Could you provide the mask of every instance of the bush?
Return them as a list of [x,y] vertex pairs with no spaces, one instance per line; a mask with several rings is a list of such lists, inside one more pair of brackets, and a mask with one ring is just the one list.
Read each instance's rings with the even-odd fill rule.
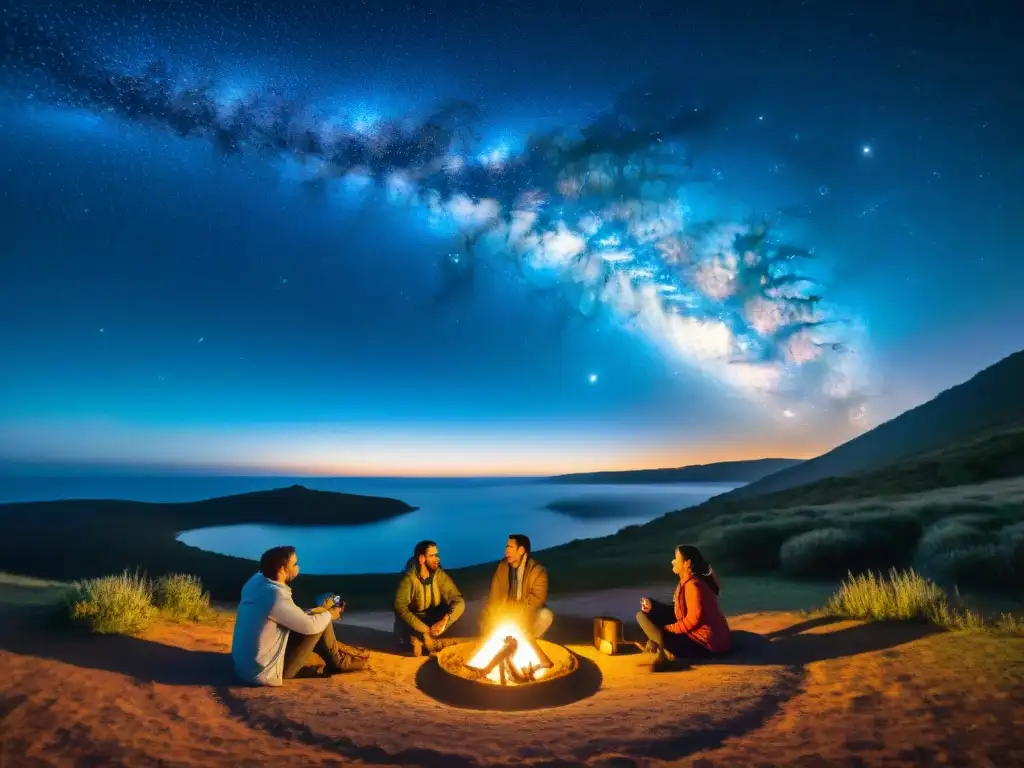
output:
[[[987,624],[981,615],[962,607],[954,606],[940,587],[912,570],[891,569],[888,578],[869,572],[859,576],[849,575],[825,606],[825,612],[835,615],[873,620],[907,620],[928,622],[942,627],[959,629],[982,628]],[[1013,625],[1006,617],[1001,617],[1000,624]]]
[[770,572],[778,569],[780,548],[785,541],[814,527],[813,522],[804,519],[782,518],[777,520],[754,523],[729,525],[707,531],[699,538],[699,545],[703,554],[716,568],[738,573]]
[[984,532],[973,526],[968,524],[962,519],[949,520],[938,523],[927,530],[921,539],[917,547],[916,560],[924,566],[936,557],[960,549],[964,549],[985,544],[990,539]]
[[1003,528],[999,533],[1000,546],[1003,551],[1009,569],[1012,573],[1018,586],[1024,584],[1024,521]]
[[949,518],[977,515],[984,515],[992,513],[994,508],[990,505],[965,501],[937,501],[926,503],[915,507],[915,511],[919,518],[930,524]]
[[155,598],[156,606],[169,617],[183,621],[201,621],[211,613],[209,592],[205,592],[198,577],[185,574],[172,574],[158,579],[155,590]]
[[959,521],[949,521],[933,527],[922,540],[917,559],[922,570],[942,583],[987,590],[1016,591],[1024,580],[1024,523],[1007,526],[996,534],[989,535]]
[[907,512],[886,512],[882,511],[858,514],[842,520],[843,526],[863,540],[864,548],[859,552],[857,563],[851,563],[851,567],[858,569],[876,568],[883,569],[909,564],[922,533],[923,529],[921,522],[914,514]]
[[75,583],[71,598],[70,615],[73,620],[84,623],[92,632],[102,634],[121,634],[136,635],[146,629],[153,618],[154,610],[152,603],[153,594],[152,585],[146,577],[138,572],[133,574],[126,570],[122,574],[90,579]]
[[842,528],[830,527],[813,530],[797,535],[784,543],[780,552],[780,563],[782,571],[788,575],[798,578],[834,578],[848,571],[857,569],[855,562],[863,558],[866,542],[863,536]]
[[807,518],[812,518],[819,517],[825,514],[824,510],[809,508],[799,508],[793,511],[791,515]]
[[938,555],[929,562],[929,569],[939,581],[952,585],[990,590],[997,590],[1012,585],[1013,573],[1004,550],[996,544],[983,544],[976,546],[958,549]]

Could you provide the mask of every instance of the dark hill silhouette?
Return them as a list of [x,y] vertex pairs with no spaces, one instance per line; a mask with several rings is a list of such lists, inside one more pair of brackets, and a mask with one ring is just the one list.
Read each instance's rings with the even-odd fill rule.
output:
[[[169,573],[190,573],[199,575],[215,600],[237,600],[238,591],[256,568],[252,560],[221,555],[191,547],[175,539],[179,532],[198,527],[254,523],[306,526],[362,524],[392,518],[416,509],[400,500],[312,490],[297,486],[182,503],[153,503],[107,500],[71,500],[0,504],[0,563],[5,570],[65,581],[101,576],[139,567],[154,578]],[[304,575],[297,593],[308,598],[319,591],[343,589],[351,578]],[[394,589],[393,576],[367,579],[377,589]]]
[[41,517],[59,524],[96,515],[118,518],[143,518],[154,523],[158,521],[177,531],[198,527],[250,523],[309,525],[343,525],[368,523],[386,519],[412,511],[416,508],[396,499],[314,490],[298,485],[213,498],[192,502],[161,503],[124,500],[85,499],[13,503],[0,505],[0,515],[8,525],[12,517]]
[[920,454],[937,450],[988,432],[1024,422],[1024,351],[1018,351],[983,370],[970,379],[941,393],[934,398],[869,431],[821,456],[783,470],[729,493],[728,497],[736,499],[772,493],[832,477],[840,477],[874,469]]
[[999,428],[940,449],[919,454],[878,468],[843,476],[831,477],[775,492],[739,499],[734,492],[719,495],[696,507],[673,512],[648,524],[653,530],[660,526],[677,526],[684,519],[688,525],[702,525],[725,513],[748,512],[759,510],[783,510],[880,497],[913,494],[946,487],[978,484],[1024,475],[1024,421],[1007,427]]
[[559,475],[548,478],[550,482],[599,484],[713,482],[750,483],[780,471],[800,464],[802,460],[785,458],[766,458],[754,460],[722,462],[680,467],[621,471],[605,471]]

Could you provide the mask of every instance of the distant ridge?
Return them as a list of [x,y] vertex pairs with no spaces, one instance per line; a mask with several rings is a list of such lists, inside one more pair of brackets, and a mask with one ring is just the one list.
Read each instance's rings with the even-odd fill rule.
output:
[[724,462],[669,468],[617,471],[605,471],[559,475],[548,478],[549,482],[601,484],[709,482],[750,483],[775,473],[801,464],[803,460],[784,458],[766,458],[756,460]]
[[841,477],[878,468],[916,455],[935,451],[992,431],[1024,423],[1024,351],[1018,351],[983,370],[968,380],[944,391],[931,400],[896,417],[824,454],[730,492],[729,498],[741,498],[772,493],[833,477]]

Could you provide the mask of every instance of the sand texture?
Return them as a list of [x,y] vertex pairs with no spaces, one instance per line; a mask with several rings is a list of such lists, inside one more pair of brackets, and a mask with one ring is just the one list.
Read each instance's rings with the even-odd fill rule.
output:
[[[740,647],[730,657],[669,672],[652,672],[649,657],[637,653],[608,657],[581,643],[570,647],[600,673],[600,686],[591,697],[557,708],[515,713],[459,709],[439,703],[418,686],[417,677],[426,661],[373,650],[371,671],[321,680],[297,680],[275,689],[246,688],[231,681],[229,661],[230,619],[213,626],[159,624],[140,638],[71,636],[11,611],[0,629],[0,768],[27,766],[116,766],[398,765],[421,766],[545,765],[960,765],[1004,767],[1024,764],[1024,640],[934,631],[922,626],[810,620],[794,614],[757,614],[731,618]],[[370,648],[387,646],[380,631],[341,623],[339,632],[346,641]]]

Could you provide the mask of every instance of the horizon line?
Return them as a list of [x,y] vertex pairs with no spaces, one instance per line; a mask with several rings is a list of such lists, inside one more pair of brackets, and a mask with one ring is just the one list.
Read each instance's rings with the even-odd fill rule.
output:
[[61,476],[61,472],[107,475],[121,475],[144,476],[149,472],[156,476],[275,478],[346,479],[530,479],[577,475],[673,470],[722,464],[777,460],[788,461],[805,461],[809,459],[799,457],[766,456],[762,457],[730,459],[669,466],[562,471],[538,470],[529,471],[513,470],[493,472],[396,472],[385,470],[379,473],[353,472],[334,472],[312,469],[228,465],[224,466],[142,463],[126,463],[106,461],[64,461],[52,462],[28,459],[0,459],[0,476],[11,477],[34,476]]

